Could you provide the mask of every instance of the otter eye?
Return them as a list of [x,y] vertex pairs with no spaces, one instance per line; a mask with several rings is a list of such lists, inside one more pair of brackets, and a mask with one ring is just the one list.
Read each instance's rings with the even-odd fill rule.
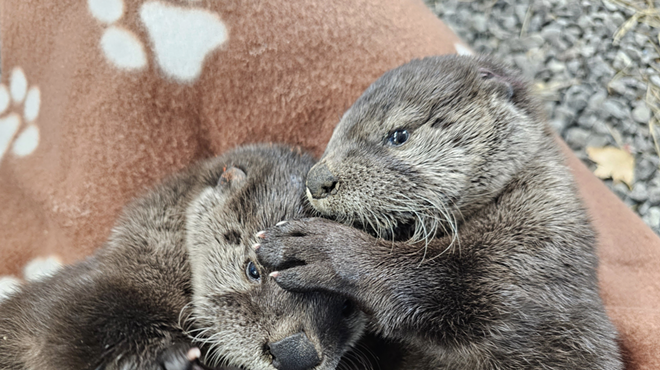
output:
[[409,137],[409,134],[407,130],[401,129],[396,129],[393,133],[392,132],[388,138],[388,142],[392,145],[397,146],[401,145],[407,141]]
[[352,315],[354,313],[355,309],[353,302],[349,300],[347,300],[343,303],[342,312],[342,316],[344,317],[348,317]]
[[256,266],[251,260],[247,265],[246,270],[246,274],[248,278],[255,281],[259,281],[260,279],[260,275],[259,271]]

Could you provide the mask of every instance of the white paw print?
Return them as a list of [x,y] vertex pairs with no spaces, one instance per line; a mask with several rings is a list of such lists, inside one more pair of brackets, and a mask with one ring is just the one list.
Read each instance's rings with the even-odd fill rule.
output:
[[[52,275],[56,272],[63,266],[61,260],[56,256],[52,256],[48,257],[37,257],[30,261],[23,269],[23,278],[28,281],[38,281]],[[22,280],[11,276],[0,276],[0,302],[15,293],[21,290]]]
[[456,52],[458,55],[462,55],[469,56],[474,55],[473,51],[471,49],[460,43],[455,43],[454,45]]
[[[0,84],[0,161],[9,152],[18,157],[23,157],[33,153],[39,143],[40,136],[39,129],[35,122],[38,117],[41,101],[41,96],[39,88],[35,86],[28,88],[27,80],[24,72],[19,66],[12,70],[10,77],[9,90],[4,84]],[[18,133],[21,128],[23,129]]]
[[[139,19],[145,27],[149,36],[150,45],[160,70],[167,76],[180,82],[189,83],[194,81],[200,76],[205,57],[228,39],[227,29],[217,14],[205,10],[178,6],[159,1],[146,1],[139,8]],[[100,46],[107,60],[118,68],[130,71],[138,71],[144,69],[148,62],[144,44],[135,33],[117,24],[125,12],[123,0],[88,0],[88,6],[92,16],[107,26],[100,40]]]

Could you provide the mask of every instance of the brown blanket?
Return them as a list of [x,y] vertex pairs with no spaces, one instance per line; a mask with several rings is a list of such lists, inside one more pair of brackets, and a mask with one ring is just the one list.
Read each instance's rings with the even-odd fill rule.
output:
[[[167,175],[197,159],[220,153],[239,144],[261,141],[280,141],[303,145],[319,155],[344,110],[383,72],[416,57],[460,51],[467,49],[419,0],[251,1],[221,0],[23,0],[1,2],[2,82],[0,94],[0,274],[21,277],[24,264],[37,257],[55,256],[66,263],[80,259],[101,245],[119,211],[127,201]],[[603,296],[620,333],[630,369],[660,369],[660,351],[654,349],[660,341],[659,276],[660,240],[569,153],[569,160],[600,234],[601,274]]]

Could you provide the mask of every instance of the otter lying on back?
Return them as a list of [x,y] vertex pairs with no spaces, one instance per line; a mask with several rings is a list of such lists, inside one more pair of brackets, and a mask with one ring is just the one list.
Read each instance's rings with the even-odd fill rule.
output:
[[384,336],[404,341],[412,349],[402,368],[431,369],[622,369],[616,332],[605,312],[598,290],[595,236],[554,138],[528,88],[513,71],[485,58],[446,56],[413,61],[383,75],[348,110],[336,128],[322,159],[310,170],[307,180],[309,202],[321,215],[349,225],[356,225],[385,239],[380,239],[343,224],[319,218],[288,222],[258,234],[262,239],[258,254],[263,264],[279,270],[271,274],[282,287],[292,291],[331,291],[353,299],[372,316],[372,328]]
[[[364,326],[363,314],[337,295],[288,293],[265,277],[268,271],[258,264],[253,247],[255,232],[284,219],[300,217],[303,213],[304,176],[314,163],[311,157],[284,146],[252,146],[239,149],[217,158],[203,162],[173,177],[127,207],[106,244],[87,260],[65,268],[45,281],[30,284],[0,304],[0,369],[78,370],[85,369],[149,369],[184,370],[202,367],[195,359],[203,354],[207,364],[237,366],[253,370],[292,369],[334,369],[343,353],[348,350],[361,334]],[[201,345],[201,353],[193,345]]]

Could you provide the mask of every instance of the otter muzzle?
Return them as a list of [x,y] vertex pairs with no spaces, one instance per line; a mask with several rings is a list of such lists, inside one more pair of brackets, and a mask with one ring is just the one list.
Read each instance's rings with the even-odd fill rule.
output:
[[320,359],[313,345],[304,332],[300,332],[273,343],[268,344],[270,352],[273,357],[273,366],[280,370],[308,370],[314,367],[320,363]]
[[309,191],[314,199],[321,199],[327,197],[336,188],[338,180],[324,163],[318,163],[310,170],[307,176],[306,184]]

